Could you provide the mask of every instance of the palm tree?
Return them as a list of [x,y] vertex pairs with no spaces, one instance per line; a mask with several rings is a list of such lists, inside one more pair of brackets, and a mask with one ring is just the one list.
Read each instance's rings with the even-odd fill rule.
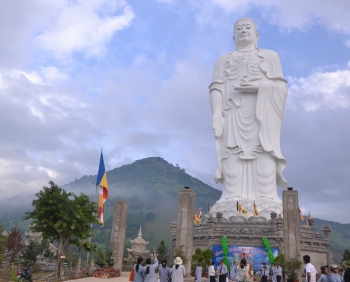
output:
[[87,271],[88,275],[92,275],[94,271],[94,254],[98,253],[97,252],[97,246],[95,243],[94,245],[92,244],[88,241],[84,241],[84,243],[83,245],[86,251],[92,253],[91,256],[91,261]]
[[74,274],[76,277],[79,276],[80,271],[81,259],[81,250],[83,249],[87,251],[86,246],[88,242],[87,240],[83,241],[84,240],[75,239],[71,239],[69,243],[78,247],[78,259],[76,264],[76,268],[75,269]]

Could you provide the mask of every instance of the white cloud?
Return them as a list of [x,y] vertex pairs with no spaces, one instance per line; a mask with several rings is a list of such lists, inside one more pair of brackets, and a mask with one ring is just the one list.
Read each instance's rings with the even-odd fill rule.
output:
[[289,91],[289,96],[292,101],[291,103],[301,103],[307,111],[313,111],[323,106],[327,106],[331,108],[345,108],[349,107],[349,98],[347,97],[350,90],[350,70],[338,70],[338,71],[322,73],[316,72],[305,78],[291,79],[291,85]]
[[11,74],[12,77],[16,79],[17,79],[21,76],[23,76],[32,83],[35,84],[42,84],[42,79],[38,73],[34,71],[28,72],[21,70],[13,70]]
[[67,2],[66,6],[57,11],[57,15],[52,20],[48,27],[39,34],[36,39],[36,43],[41,49],[49,51],[58,57],[68,55],[76,51],[82,51],[88,56],[103,56],[106,46],[110,41],[113,35],[116,31],[121,30],[129,26],[134,16],[131,6],[122,0],[96,0],[88,1],[78,0],[73,3]]
[[50,82],[57,81],[63,81],[67,79],[68,79],[68,75],[60,71],[57,67],[49,66],[47,67],[40,67],[42,75],[46,81]]
[[161,3],[172,4],[176,1],[174,0],[154,0],[158,3]]
[[[336,6],[332,1],[324,0],[314,0],[310,1],[298,0],[288,0],[284,1],[276,0],[251,0],[243,1],[221,0],[211,0],[212,7],[208,9],[209,1],[205,0],[193,0],[193,2],[202,15],[204,21],[211,17],[208,13],[215,13],[215,7],[219,7],[229,13],[235,13],[241,15],[254,8],[259,8],[261,11],[263,16],[269,23],[277,25],[283,29],[290,31],[294,29],[297,29],[303,32],[307,31],[315,25],[320,24],[330,31],[334,31],[346,34],[348,37],[350,34],[350,19],[349,15],[350,7],[350,1],[346,0],[341,0],[337,1]],[[203,10],[207,11],[204,14]]]
[[45,171],[51,179],[53,179],[57,178],[57,177],[59,174],[53,170],[52,169],[48,169],[43,167],[39,167],[40,172],[41,171]]

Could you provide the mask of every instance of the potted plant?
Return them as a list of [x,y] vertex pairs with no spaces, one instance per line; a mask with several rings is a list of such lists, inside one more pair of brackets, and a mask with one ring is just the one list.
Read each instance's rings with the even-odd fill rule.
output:
[[[214,254],[212,250],[208,249],[204,250],[204,251],[199,248],[198,247],[195,251],[195,254],[192,255],[191,268],[192,271],[196,271],[195,270],[197,266],[202,266],[202,277],[207,277],[207,266],[209,266],[212,258],[214,257]],[[194,272],[192,275],[194,276]]]
[[299,271],[301,268],[303,264],[299,259],[297,256],[288,260],[284,260],[284,270],[287,277],[287,281],[290,282],[299,282],[298,277],[299,279]]

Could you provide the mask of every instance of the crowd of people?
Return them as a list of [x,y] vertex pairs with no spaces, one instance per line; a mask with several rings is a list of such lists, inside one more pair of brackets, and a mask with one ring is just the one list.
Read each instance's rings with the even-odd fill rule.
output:
[[216,271],[214,269],[214,264],[213,262],[208,271],[209,275],[209,282],[225,282],[229,280],[241,282],[250,282],[254,281],[261,282],[267,282],[271,275],[272,282],[282,282],[282,269],[279,263],[271,265],[273,266],[269,270],[267,264],[263,262],[259,270],[254,273],[253,265],[248,263],[248,261],[245,256],[245,253],[242,253],[242,258],[237,262],[233,262],[228,273],[227,268],[222,260]]
[[174,261],[174,263],[170,269],[167,264],[167,260],[163,259],[160,266],[158,262],[157,255],[153,254],[154,259],[153,264],[151,258],[147,258],[145,262],[145,267],[143,264],[143,258],[139,257],[136,264],[133,267],[129,277],[129,281],[136,282],[157,282],[156,273],[156,269],[158,269],[159,282],[183,282],[183,279],[186,274],[186,271],[181,258],[177,257]]
[[321,266],[320,271],[321,269],[321,273],[317,281],[318,282],[350,282],[350,260],[346,261],[343,261],[342,264],[343,271],[341,275],[339,272],[339,266],[335,264]]
[[263,262],[259,270],[254,273],[253,264],[249,263],[247,258],[245,252],[242,252],[240,261],[232,261],[232,265],[230,267],[230,271],[228,271],[226,266],[222,260],[216,271],[215,271],[214,267],[214,263],[212,263],[208,270],[208,282],[225,282],[229,280],[241,282],[250,282],[254,281],[263,282],[267,282],[267,281],[271,275],[273,282],[281,282],[282,273],[282,269],[279,264],[273,265],[271,269],[268,269],[267,264]]
[[[208,268],[208,282],[227,282],[230,280],[240,282],[267,282],[270,277],[272,282],[282,282],[282,275],[283,269],[279,263],[273,264],[269,270],[266,263],[262,262],[260,269],[254,273],[252,264],[249,264],[243,252],[241,259],[237,262],[233,262],[229,270],[222,259],[216,270],[213,261]],[[134,282],[157,282],[183,282],[186,271],[181,258],[177,257],[171,267],[168,267],[166,259],[162,260],[160,266],[156,254],[153,254],[154,258],[153,265],[151,258],[147,258],[143,266],[143,258],[139,257],[130,274],[129,281]],[[335,264],[320,266],[321,273],[319,276],[315,267],[311,263],[311,257],[305,254],[302,259],[305,266],[305,282],[350,282],[350,260],[341,262],[344,270],[341,276],[339,273],[339,267]],[[202,265],[197,265],[195,272],[195,282],[201,282],[203,270]],[[158,269],[158,280],[156,277],[156,269]]]
[[303,257],[303,261],[305,265],[305,273],[306,277],[305,282],[350,282],[350,260],[344,261],[340,264],[342,264],[343,271],[341,275],[340,276],[339,269],[340,271],[339,266],[335,264],[331,264],[330,266],[326,265],[321,266],[320,268],[321,272],[319,276],[316,269],[311,263],[310,256],[306,255],[304,256]]

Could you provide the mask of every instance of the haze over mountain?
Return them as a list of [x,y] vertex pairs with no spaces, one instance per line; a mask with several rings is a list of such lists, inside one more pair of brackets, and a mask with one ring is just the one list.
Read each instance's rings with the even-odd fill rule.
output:
[[[173,165],[158,156],[150,158],[142,159],[107,172],[109,187],[109,198],[105,205],[105,227],[94,226],[95,235],[91,242],[98,243],[100,249],[106,249],[109,245],[113,211],[115,200],[126,199],[129,205],[127,223],[126,247],[130,246],[130,240],[136,238],[141,225],[144,238],[150,242],[149,247],[152,251],[163,239],[170,250],[170,222],[177,218],[179,191],[185,186],[191,187],[196,193],[195,199],[196,211],[201,207],[205,215],[208,204],[212,204],[219,199],[221,192],[192,177],[177,165]],[[26,196],[22,195],[0,201],[0,218],[6,230],[17,224],[22,230],[28,230],[29,222],[22,220],[25,211],[30,210],[32,201],[36,195]],[[333,230],[331,238],[332,245],[331,250],[337,258],[350,244],[350,224],[342,224],[328,221]],[[94,199],[95,193],[96,175],[88,175],[62,186],[68,191],[78,194],[82,192]],[[320,229],[326,221],[316,218],[315,229]]]

